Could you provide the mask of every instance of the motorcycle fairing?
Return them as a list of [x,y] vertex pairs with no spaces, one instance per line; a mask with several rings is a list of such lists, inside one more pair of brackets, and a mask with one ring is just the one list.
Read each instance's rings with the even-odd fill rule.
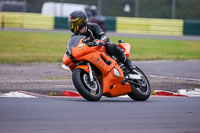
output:
[[116,44],[122,49],[123,49],[124,53],[127,58],[130,56],[130,51],[131,47],[130,44],[126,43],[118,43],[120,44]]
[[[102,84],[103,94],[104,96],[113,97],[124,95],[132,91],[129,83],[122,84],[124,76],[123,72],[119,65],[118,65],[116,61],[109,56],[106,55],[104,47],[100,47],[96,46],[94,47],[90,47],[82,42],[82,39],[80,39],[76,46],[73,46],[71,50],[72,50],[71,54],[74,59],[72,60],[70,57],[65,54],[63,58],[63,61],[65,65],[69,66],[69,67],[72,71],[77,68],[79,68],[84,69],[87,73],[89,70],[87,65],[76,66],[76,62],[73,61],[73,60],[77,61],[82,62],[80,61],[85,61],[89,62],[98,68],[102,74],[101,78],[100,79]],[[129,56],[130,50],[130,45],[125,43],[121,43],[117,45],[119,46],[123,49],[126,54],[126,56]],[[119,75],[121,76],[116,76],[113,69],[115,69],[114,68],[119,71]],[[127,51],[126,49],[127,47]]]

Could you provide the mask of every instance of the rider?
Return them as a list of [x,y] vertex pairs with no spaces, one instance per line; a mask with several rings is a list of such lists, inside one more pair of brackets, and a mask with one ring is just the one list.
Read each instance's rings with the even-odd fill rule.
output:
[[134,66],[131,61],[127,58],[126,57],[123,51],[120,47],[115,44],[111,42],[109,42],[109,38],[102,30],[98,24],[94,23],[88,23],[88,18],[86,14],[84,12],[80,11],[75,11],[71,13],[68,20],[69,28],[73,33],[72,37],[74,35],[83,35],[87,37],[87,38],[91,38],[91,40],[95,40],[97,45],[104,45],[106,49],[106,50],[110,55],[114,56],[120,61],[131,71],[133,70]]

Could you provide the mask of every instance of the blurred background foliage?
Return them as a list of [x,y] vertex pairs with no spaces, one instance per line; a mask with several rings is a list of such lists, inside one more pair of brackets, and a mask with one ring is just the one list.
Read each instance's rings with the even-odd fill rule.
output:
[[[174,0],[101,0],[101,12],[103,16],[117,16],[130,17],[134,17],[135,13],[136,1],[138,1],[138,17],[151,18],[172,18],[172,1]],[[200,0],[176,0],[176,6],[175,17],[176,19],[193,20],[200,20]],[[26,8],[26,12],[40,13],[41,11],[42,6],[44,2],[48,2],[50,1],[55,2],[74,3],[92,5],[97,5],[98,1],[99,0],[9,0],[12,1],[25,1],[27,4]],[[130,12],[124,12],[124,8],[126,4],[128,4],[130,8]],[[5,1],[7,0],[2,0]]]

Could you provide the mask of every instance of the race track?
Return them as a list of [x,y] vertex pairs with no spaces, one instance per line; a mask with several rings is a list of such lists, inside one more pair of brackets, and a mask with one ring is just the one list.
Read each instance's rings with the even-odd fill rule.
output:
[[104,98],[99,102],[88,102],[80,98],[28,98],[0,98],[0,129],[2,133],[9,133],[13,132],[18,133],[36,133],[40,132],[45,133],[106,133],[175,133],[200,133],[200,98],[194,98],[156,97],[151,97],[145,102],[138,102],[125,98]]
[[[5,133],[9,133],[13,132],[18,133],[36,133],[40,132],[47,133],[65,133],[78,132],[87,133],[91,132],[102,133],[100,132],[109,133],[139,133],[143,132],[154,133],[184,133],[182,132],[196,133],[200,133],[200,97],[163,97],[151,96],[146,102],[138,102],[134,101],[129,98],[107,98],[103,97],[100,102],[89,102],[82,98],[56,97],[39,96],[38,98],[0,98],[0,132]],[[0,92],[6,92],[22,90],[22,91],[31,92],[48,95],[50,92],[54,92],[58,93],[64,90],[75,90],[71,78],[71,72],[62,69],[60,63],[32,63],[30,64],[0,64]],[[172,91],[176,91],[181,88],[191,89],[194,88],[200,88],[200,72],[199,68],[200,61],[196,60],[191,60],[187,61],[138,61],[134,63],[144,70],[144,71],[148,76],[153,89],[162,89]]]

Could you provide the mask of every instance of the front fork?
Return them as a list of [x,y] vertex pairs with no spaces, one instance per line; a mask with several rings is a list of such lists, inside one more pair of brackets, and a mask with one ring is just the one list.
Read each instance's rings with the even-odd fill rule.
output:
[[94,80],[93,74],[92,73],[92,69],[90,63],[87,63],[87,64],[89,68],[89,74],[90,82],[93,82]]

